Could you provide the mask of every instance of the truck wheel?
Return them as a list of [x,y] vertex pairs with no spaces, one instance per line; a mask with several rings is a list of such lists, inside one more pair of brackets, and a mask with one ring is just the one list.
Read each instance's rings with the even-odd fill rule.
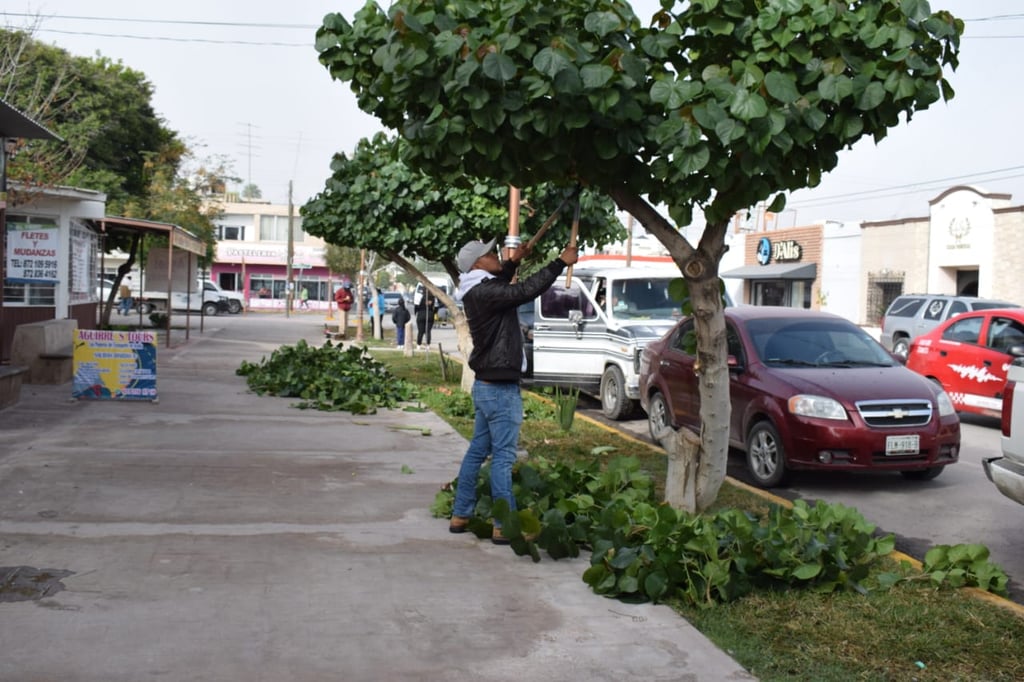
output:
[[218,310],[218,303],[210,301],[203,304],[202,309],[202,314],[208,316],[213,316],[217,314]]
[[154,309],[152,304],[144,302],[139,302],[139,310],[142,315],[147,315],[151,313]]
[[242,310],[242,306],[241,302],[235,299],[230,299],[228,305],[228,312],[231,314],[239,314]]
[[659,392],[655,392],[650,396],[648,404],[648,418],[649,432],[652,438],[656,443],[669,434],[673,429],[672,422],[667,403],[663,395]]
[[909,480],[920,481],[932,480],[941,474],[945,467],[945,465],[928,468],[929,469],[905,470],[900,472],[903,476],[905,478]]
[[622,420],[632,412],[634,408],[633,401],[629,399],[626,394],[624,377],[620,369],[614,365],[610,365],[605,371],[602,377],[600,387],[600,396],[603,414],[608,418],[617,421]]
[[905,360],[907,359],[909,351],[909,339],[905,337],[901,337],[894,340],[892,353]]
[[751,428],[747,438],[746,449],[748,470],[754,482],[758,487],[767,488],[783,485],[789,477],[785,461],[785,452],[776,428],[768,421],[760,421]]

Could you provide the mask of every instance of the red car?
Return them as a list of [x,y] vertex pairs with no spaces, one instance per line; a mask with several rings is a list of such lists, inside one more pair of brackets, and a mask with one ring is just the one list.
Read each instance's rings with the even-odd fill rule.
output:
[[997,417],[1001,416],[1002,398],[1007,376],[1007,370],[1014,358],[1024,356],[1024,308],[982,310],[960,314],[912,341],[907,357],[907,367],[941,384],[949,396],[957,410]]
[[[907,369],[861,328],[840,317],[825,312],[779,307],[742,306],[725,309],[730,375],[730,446],[745,451],[749,474],[758,486],[771,487],[783,484],[792,470],[898,471],[909,479],[928,480],[940,474],[945,466],[958,461],[961,424],[950,400],[938,385]],[[692,344],[693,320],[689,317],[643,351],[640,372],[641,404],[647,413],[651,434],[656,440],[666,427],[700,429],[700,403]]]

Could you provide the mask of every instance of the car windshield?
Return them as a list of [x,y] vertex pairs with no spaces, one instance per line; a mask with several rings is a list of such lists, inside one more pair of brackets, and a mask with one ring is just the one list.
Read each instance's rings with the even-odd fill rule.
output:
[[858,327],[842,320],[801,320],[784,319],[761,319],[748,321],[747,328],[757,353],[763,363],[772,366],[817,366],[837,367],[892,366],[897,363],[870,335]]

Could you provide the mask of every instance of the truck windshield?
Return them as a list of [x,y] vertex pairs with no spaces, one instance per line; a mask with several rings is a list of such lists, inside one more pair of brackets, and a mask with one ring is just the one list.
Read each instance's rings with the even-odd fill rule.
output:
[[622,319],[672,318],[681,315],[680,303],[672,300],[669,294],[669,284],[675,278],[659,278],[620,280],[612,283],[612,291],[611,310],[615,317]]

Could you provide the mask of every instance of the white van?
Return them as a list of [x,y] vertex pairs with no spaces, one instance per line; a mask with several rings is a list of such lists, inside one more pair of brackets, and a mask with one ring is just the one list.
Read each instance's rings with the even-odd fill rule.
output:
[[664,335],[681,317],[681,305],[669,297],[669,284],[682,276],[673,262],[641,263],[628,267],[618,263],[582,261],[574,267],[570,286],[566,287],[566,276],[561,276],[550,289],[533,302],[533,321],[521,308],[520,320],[526,334],[528,367],[524,384],[538,386],[578,387],[582,392],[600,399],[603,413],[611,419],[621,420],[635,411],[639,394],[639,363],[641,352],[647,343]]

